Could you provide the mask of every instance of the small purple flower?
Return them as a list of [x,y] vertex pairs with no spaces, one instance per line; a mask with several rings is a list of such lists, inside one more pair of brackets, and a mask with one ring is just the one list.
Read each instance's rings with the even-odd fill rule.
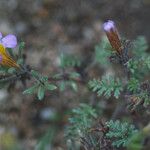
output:
[[15,35],[9,34],[4,37],[2,37],[2,33],[0,31],[0,44],[1,44],[6,48],[15,48],[17,45],[17,39]]
[[115,23],[111,20],[109,20],[103,24],[103,28],[105,32],[110,32],[110,31],[115,29]]

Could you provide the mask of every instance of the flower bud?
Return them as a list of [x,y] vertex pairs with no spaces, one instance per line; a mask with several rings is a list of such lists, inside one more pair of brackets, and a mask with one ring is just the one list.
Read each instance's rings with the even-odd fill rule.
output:
[[117,51],[117,53],[121,54],[122,52],[122,47],[118,32],[114,22],[110,20],[109,20],[103,24],[103,28],[106,33],[108,39],[113,49]]

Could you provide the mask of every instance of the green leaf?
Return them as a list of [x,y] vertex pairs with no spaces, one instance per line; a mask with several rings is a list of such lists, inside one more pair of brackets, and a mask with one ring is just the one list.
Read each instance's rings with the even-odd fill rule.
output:
[[145,65],[146,65],[149,70],[150,68],[150,56],[146,56],[148,57],[143,57],[144,61],[143,59]]
[[64,91],[66,87],[66,84],[63,80],[59,85],[60,91]]
[[33,70],[31,70],[31,73],[33,77],[38,78],[40,75],[37,71]]
[[130,68],[130,72],[133,74],[137,74],[138,72],[139,67],[140,63],[139,65],[139,60],[133,59],[131,59],[127,62],[127,66],[129,70]]
[[50,90],[51,91],[56,89],[57,88],[54,84],[50,84],[48,80],[48,77],[47,76],[43,76],[36,71],[32,70],[31,72],[32,76],[37,80],[35,81],[38,86],[37,95],[39,100],[42,100],[44,98],[45,92],[46,90]]
[[7,51],[12,58],[15,58],[15,54],[14,54],[12,49],[11,48],[7,48]]
[[19,49],[24,49],[25,45],[25,42],[20,42],[19,45]]
[[109,61],[108,62],[108,58],[111,54],[113,52],[109,50],[111,50],[111,47],[107,39],[105,38],[103,38],[100,44],[96,45],[95,50],[95,61],[101,64],[101,66],[106,67],[109,65],[110,66],[111,65]]
[[143,145],[142,142],[145,137],[143,133],[140,131],[134,134],[133,135],[130,140],[129,144],[127,145],[127,149],[130,150],[142,150],[143,149]]
[[42,100],[44,98],[45,92],[45,87],[41,86],[39,86],[38,89],[38,95],[37,95],[39,100]]
[[60,67],[64,68],[67,67],[71,67],[80,66],[81,64],[80,58],[79,58],[75,55],[63,54],[63,52],[60,56]]
[[31,87],[27,89],[22,93],[24,94],[32,94],[37,90],[38,86],[38,84],[36,84]]
[[74,82],[70,82],[71,86],[72,87],[74,91],[78,91],[78,88],[76,83]]
[[140,36],[134,41],[133,45],[134,45],[133,49],[132,47],[133,55],[137,57],[145,56],[146,55],[146,51],[148,48],[148,44],[146,38],[144,36]]
[[126,122],[123,122],[123,123],[118,120],[115,121],[111,120],[107,122],[106,121],[106,125],[109,129],[107,133],[106,132],[106,137],[112,140],[112,144],[113,146],[118,148],[119,147],[126,147],[129,143],[132,136],[137,133],[137,131],[133,125]]
[[89,82],[89,87],[95,92],[97,92],[98,96],[102,96],[103,95],[107,98],[111,97],[112,93],[116,99],[118,99],[120,94],[123,89],[121,81],[117,78],[115,79],[114,77],[110,76],[104,76],[103,75],[102,80],[98,80],[94,79],[90,81]]
[[48,130],[45,134],[39,141],[36,146],[35,150],[43,150],[47,149],[48,145],[50,147],[53,141],[55,134],[56,130],[55,127],[52,127],[49,129]]
[[79,138],[86,134],[89,130],[90,127],[92,126],[94,118],[96,118],[97,117],[96,110],[91,107],[90,105],[84,104],[80,104],[80,106],[72,110],[72,112],[71,117],[67,120],[69,120],[70,126],[69,125],[66,131],[66,134],[65,134],[68,139],[74,139]]
[[51,84],[46,84],[46,88],[51,91],[56,89],[57,87],[55,85]]
[[9,68],[2,66],[0,66],[0,73],[5,73],[3,74],[8,73],[8,70]]
[[17,64],[23,64],[24,62],[25,61],[21,58],[17,60]]
[[8,69],[7,72],[11,74],[14,74],[16,71],[16,69],[12,67]]
[[20,42],[19,47],[19,48],[18,54],[19,58],[23,58],[22,57],[23,50],[25,46],[25,42]]
[[57,79],[61,78],[62,74],[60,73],[56,74],[52,77],[56,79]]
[[80,76],[80,74],[76,72],[71,72],[69,76],[71,77],[69,78],[79,78]]
[[131,78],[128,82],[127,89],[132,92],[135,93],[138,91],[139,88],[139,84],[140,85],[138,80],[135,78]]

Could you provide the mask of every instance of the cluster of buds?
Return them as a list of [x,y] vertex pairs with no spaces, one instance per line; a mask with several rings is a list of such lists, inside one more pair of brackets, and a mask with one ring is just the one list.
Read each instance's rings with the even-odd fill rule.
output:
[[12,67],[19,68],[19,66],[11,56],[7,53],[6,48],[15,48],[17,45],[17,39],[15,35],[10,34],[4,37],[3,38],[1,32],[0,35],[0,65],[8,67]]
[[106,33],[108,39],[113,49],[120,55],[122,54],[122,46],[120,38],[116,27],[114,22],[110,20],[109,20],[103,24],[103,28]]

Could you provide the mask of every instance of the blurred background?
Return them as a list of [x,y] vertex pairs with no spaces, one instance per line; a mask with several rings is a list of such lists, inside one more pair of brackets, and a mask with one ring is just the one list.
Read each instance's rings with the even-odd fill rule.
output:
[[[10,33],[16,35],[19,41],[25,41],[25,51],[27,63],[40,72],[47,75],[55,73],[59,73],[58,58],[62,52],[77,55],[82,57],[84,64],[82,69],[86,69],[91,60],[95,45],[99,43],[104,34],[102,28],[102,23],[109,19],[114,20],[116,23],[120,34],[128,39],[133,40],[139,35],[144,35],[150,43],[150,29],[149,31],[150,23],[150,0],[0,0],[0,31],[5,35]],[[16,87],[8,92],[6,89],[0,89],[0,150],[12,150],[15,144],[19,150],[32,150],[36,148],[38,142],[46,133],[51,132],[56,136],[51,135],[47,150],[61,150],[66,149],[64,137],[64,130],[67,123],[67,117],[68,119],[67,111],[76,106],[78,106],[79,102],[92,103],[92,104],[96,101],[83,85],[78,86],[80,90],[76,93],[69,89],[62,92],[58,92],[48,94],[43,101],[39,101],[36,96],[27,96],[22,94],[24,87],[18,82]],[[87,75],[91,76],[95,73],[93,69],[93,72],[89,71]],[[103,73],[100,68],[98,71],[99,76]]]

